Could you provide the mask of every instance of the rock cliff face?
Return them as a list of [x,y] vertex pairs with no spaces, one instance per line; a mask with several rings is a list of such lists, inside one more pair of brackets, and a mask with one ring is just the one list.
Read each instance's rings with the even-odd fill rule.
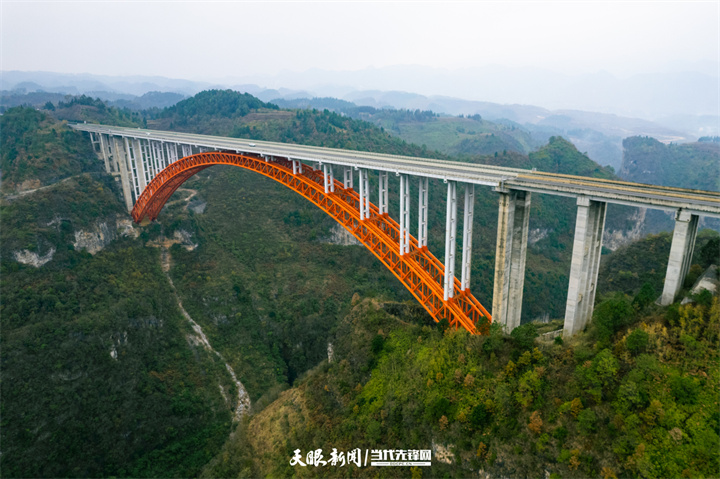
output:
[[629,219],[635,223],[631,230],[605,230],[603,236],[603,246],[613,251],[624,245],[637,240],[645,235],[645,221],[647,210],[646,208],[639,208]]
[[325,243],[334,244],[343,246],[358,245],[362,244],[349,232],[343,227],[339,224],[335,224],[331,229],[330,233],[330,237],[320,240]]
[[[139,230],[134,227],[130,219],[118,217],[117,218],[95,223],[91,228],[74,231],[72,244],[76,250],[85,250],[93,256],[119,237],[128,237],[138,238]],[[12,252],[13,257],[17,262],[38,268],[43,266],[53,259],[57,245],[51,245],[47,248],[47,252],[43,254],[25,249]],[[61,218],[56,218],[46,224],[46,226],[52,226],[61,222]]]
[[130,236],[137,238],[139,233],[132,225],[131,220],[124,218],[117,218],[113,221],[107,221],[96,223],[93,227],[88,230],[79,230],[74,232],[75,240],[73,244],[76,250],[84,249],[88,252],[93,255],[100,251],[113,241],[119,236]]
[[15,260],[23,264],[30,265],[38,268],[49,262],[53,257],[56,250],[54,247],[51,247],[49,251],[45,255],[41,256],[37,252],[32,252],[26,249],[21,251],[17,251],[13,252]]
[[100,223],[96,223],[90,230],[80,230],[74,232],[75,240],[73,243],[74,249],[79,250],[84,249],[92,255],[96,254],[116,238],[115,229],[109,228],[107,222]]

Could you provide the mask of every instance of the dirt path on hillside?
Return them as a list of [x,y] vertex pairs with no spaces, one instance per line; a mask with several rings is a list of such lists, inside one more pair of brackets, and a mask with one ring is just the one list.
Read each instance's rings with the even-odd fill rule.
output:
[[[239,422],[245,414],[249,413],[251,406],[251,402],[248,394],[242,383],[238,379],[236,374],[233,369],[220,353],[213,348],[199,324],[195,322],[183,306],[171,277],[169,273],[171,265],[171,256],[167,246],[163,244],[161,247],[161,266],[173,290],[177,304],[181,312],[191,325],[194,335],[189,335],[188,339],[193,343],[200,346],[213,353],[223,362],[233,381],[237,389],[237,406],[234,413],[234,419]],[[222,394],[225,398],[225,393],[222,385],[219,385]]]
[[187,197],[172,201],[173,202],[169,202],[164,206],[168,206],[179,203],[185,202],[184,210],[187,210],[190,200],[198,194],[198,191],[193,189],[187,188],[178,188],[175,192],[180,191],[191,192]]

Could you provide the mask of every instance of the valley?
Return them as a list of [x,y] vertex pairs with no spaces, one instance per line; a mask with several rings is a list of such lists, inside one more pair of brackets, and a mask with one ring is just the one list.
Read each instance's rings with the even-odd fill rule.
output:
[[[382,445],[432,450],[446,459],[413,475],[466,477],[480,470],[494,477],[528,475],[544,467],[550,477],[712,475],[720,469],[714,451],[718,444],[717,388],[718,298],[704,293],[688,305],[654,306],[666,271],[670,234],[640,235],[634,208],[617,206],[605,229],[624,238],[602,255],[596,315],[587,330],[571,341],[538,341],[534,318],[562,318],[569,272],[575,201],[539,195],[533,198],[522,323],[510,336],[493,327],[489,336],[476,337],[435,324],[397,280],[363,246],[332,241],[334,222],[306,201],[268,179],[236,168],[214,167],[195,175],[168,203],[156,222],[146,226],[126,225],[119,184],[103,172],[87,141],[59,119],[87,120],[136,127],[141,126],[500,165],[603,178],[616,177],[559,135],[535,144],[525,132],[479,119],[449,120],[440,118],[436,142],[420,146],[402,137],[433,138],[433,132],[418,126],[400,126],[401,135],[390,134],[394,123],[354,119],[328,111],[284,110],[247,95],[211,90],[159,112],[136,114],[80,99],[48,112],[25,108],[8,109],[2,117],[2,240],[2,452],[0,463],[6,477],[85,476],[162,477],[244,477],[302,475],[396,476],[393,468],[292,469],[292,450],[373,448]],[[478,297],[492,299],[497,196],[478,189],[473,243],[475,251],[471,288]],[[699,233],[691,271],[695,278],[720,256],[717,232],[707,229]],[[472,127],[482,136],[506,133],[517,148],[459,151]],[[444,201],[429,204],[429,248],[440,252],[444,244]],[[38,266],[16,260],[22,250],[50,260]],[[389,208],[398,211],[396,184],[392,184]],[[443,197],[442,184],[431,184],[430,197]]]

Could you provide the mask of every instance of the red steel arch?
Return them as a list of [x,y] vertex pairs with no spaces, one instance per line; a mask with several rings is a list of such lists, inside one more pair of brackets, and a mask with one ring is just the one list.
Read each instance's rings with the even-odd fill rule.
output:
[[492,316],[469,291],[460,291],[461,284],[457,277],[454,282],[454,297],[445,302],[443,288],[444,266],[426,247],[418,248],[417,239],[410,237],[410,252],[399,256],[399,225],[385,213],[380,215],[376,206],[371,204],[370,218],[361,221],[359,215],[359,195],[352,188],[346,189],[342,183],[335,179],[335,192],[324,194],[324,173],[307,165],[302,164],[302,173],[293,174],[292,163],[285,159],[268,160],[250,155],[224,152],[207,152],[185,157],[173,163],[158,174],[145,189],[131,212],[136,224],[147,218],[155,220],[163,206],[178,187],[197,172],[214,165],[232,165],[254,171],[279,182],[303,196],[336,220],[369,249],[403,284],[424,307],[436,321],[447,319],[451,326],[461,326],[473,334],[487,333]]

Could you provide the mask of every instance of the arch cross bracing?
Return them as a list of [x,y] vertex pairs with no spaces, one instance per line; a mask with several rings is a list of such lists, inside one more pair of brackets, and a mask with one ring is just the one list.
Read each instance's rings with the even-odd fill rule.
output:
[[270,161],[252,155],[223,152],[206,152],[185,157],[171,164],[155,176],[139,197],[132,211],[133,218],[138,224],[146,218],[155,220],[163,206],[177,188],[193,175],[208,167],[216,165],[233,165],[253,171],[275,180],[298,193],[317,206],[343,226],[373,253],[403,284],[437,322],[446,318],[451,326],[462,327],[474,334],[487,332],[492,317],[468,289],[463,291],[459,280],[454,278],[454,296],[444,301],[444,266],[425,246],[419,247],[417,239],[411,236],[409,240],[409,252],[399,255],[400,235],[400,226],[385,212],[381,214],[377,206],[371,203],[369,217],[364,220],[360,219],[360,196],[351,188],[345,188],[343,182],[334,179],[334,192],[325,193],[325,176],[321,170],[317,170],[305,164],[300,164],[299,173],[293,173],[293,161],[277,158]]

